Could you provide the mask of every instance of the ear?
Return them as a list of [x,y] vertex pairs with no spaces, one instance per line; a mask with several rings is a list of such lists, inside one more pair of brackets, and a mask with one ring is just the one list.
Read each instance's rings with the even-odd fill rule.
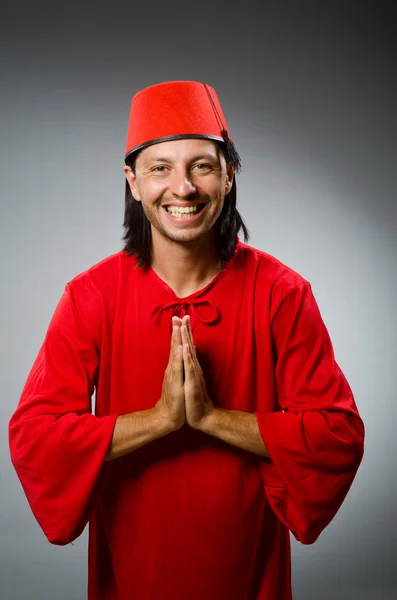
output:
[[136,181],[136,176],[131,167],[127,165],[125,165],[123,169],[124,171],[125,176],[129,185],[133,198],[137,201],[141,201],[141,197],[139,191]]
[[227,169],[227,175],[225,189],[225,195],[227,195],[231,190],[233,183],[236,168],[232,165],[230,165]]

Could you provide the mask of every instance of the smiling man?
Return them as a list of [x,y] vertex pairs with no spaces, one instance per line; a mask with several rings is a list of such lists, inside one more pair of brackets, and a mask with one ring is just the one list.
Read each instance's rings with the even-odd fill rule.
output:
[[136,158],[134,167],[126,166],[124,170],[134,199],[142,205],[143,212],[151,226],[152,249],[151,266],[164,280],[172,279],[171,286],[179,297],[189,296],[191,292],[198,290],[211,280],[222,267],[216,240],[216,232],[214,226],[222,211],[225,197],[231,191],[235,169],[234,165],[226,164],[224,151],[213,140],[197,139],[178,139],[149,146],[141,151]]
[[[154,85],[139,92],[132,100],[125,158],[126,191],[124,248],[73,278],[65,288],[9,426],[11,457],[35,517],[51,544],[66,545],[78,537],[89,521],[88,600],[291,600],[290,532],[303,544],[312,544],[334,517],[347,494],[363,456],[364,427],[348,383],[335,360],[332,344],[308,281],[278,259],[247,244],[248,232],[236,206],[236,174],[241,164],[215,90],[202,82],[178,81]],[[91,410],[91,398],[95,390],[95,415]],[[243,228],[245,244],[237,235]]]

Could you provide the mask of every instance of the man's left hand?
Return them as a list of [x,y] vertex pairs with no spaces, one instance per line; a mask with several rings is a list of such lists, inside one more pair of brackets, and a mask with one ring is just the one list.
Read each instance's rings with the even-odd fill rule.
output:
[[185,378],[184,382],[185,396],[185,407],[186,421],[193,429],[201,429],[206,419],[215,408],[207,392],[205,380],[203,372],[198,360],[192,334],[190,327],[190,319],[189,315],[185,315],[182,319],[181,324],[181,329]]

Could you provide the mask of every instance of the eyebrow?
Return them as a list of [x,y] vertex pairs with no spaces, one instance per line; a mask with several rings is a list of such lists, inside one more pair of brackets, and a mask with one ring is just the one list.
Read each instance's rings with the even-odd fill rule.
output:
[[[218,162],[218,158],[216,156],[209,154],[203,153],[205,154],[196,155],[189,161],[192,162],[203,159],[210,160],[212,160]],[[157,156],[159,157],[153,157],[149,159],[148,160],[149,163],[158,162],[172,162],[172,157],[163,157]]]

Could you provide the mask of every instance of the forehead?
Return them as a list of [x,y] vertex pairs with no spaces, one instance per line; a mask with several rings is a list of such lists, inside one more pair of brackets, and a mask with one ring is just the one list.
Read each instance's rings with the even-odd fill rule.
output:
[[172,140],[154,144],[143,149],[139,154],[137,158],[137,162],[145,163],[149,161],[165,158],[169,160],[188,160],[198,156],[205,155],[211,156],[216,159],[221,157],[223,153],[218,144],[211,140],[203,139],[196,139],[182,138],[184,139]]

